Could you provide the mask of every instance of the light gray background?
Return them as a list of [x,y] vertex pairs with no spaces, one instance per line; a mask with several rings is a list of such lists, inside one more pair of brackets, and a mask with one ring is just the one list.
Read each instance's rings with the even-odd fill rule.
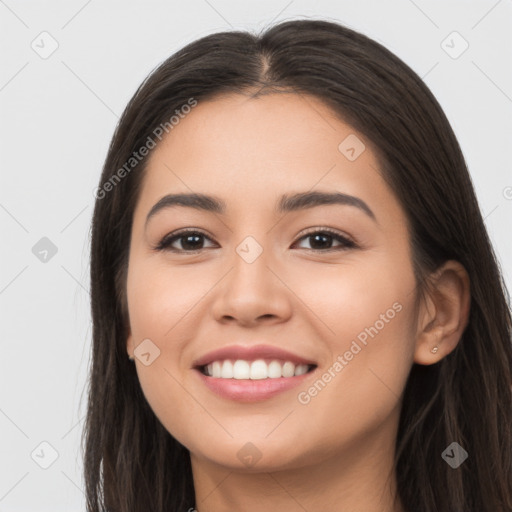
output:
[[[152,1],[37,1],[0,0],[0,36],[3,50],[0,71],[1,160],[0,219],[2,231],[0,278],[1,335],[0,376],[0,512],[85,510],[79,446],[86,403],[85,386],[91,335],[89,308],[89,227],[93,206],[93,194],[117,119],[138,85],[154,67],[186,43],[213,32],[234,29],[259,30],[272,21],[308,17],[337,20],[383,43],[422,76],[442,105],[458,137],[469,166],[489,233],[510,288],[512,272],[512,243],[510,238],[512,211],[512,174],[510,164],[512,125],[512,0],[460,1],[316,1],[284,0],[237,2],[232,0]],[[40,253],[37,258],[31,249],[45,236],[58,248],[55,255]],[[58,42],[58,49],[46,59],[39,55],[52,48],[49,36],[39,36],[45,30]],[[452,58],[463,48],[461,39],[450,34],[456,30],[470,46],[458,58]]]

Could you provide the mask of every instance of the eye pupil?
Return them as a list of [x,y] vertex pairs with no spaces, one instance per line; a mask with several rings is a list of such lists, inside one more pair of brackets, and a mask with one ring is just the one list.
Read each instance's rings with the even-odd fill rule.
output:
[[[194,234],[190,234],[192,235],[183,235],[181,238],[182,241],[181,244],[184,249],[189,249],[194,250],[198,248],[198,245],[200,248],[202,235]],[[191,239],[195,239],[196,240],[195,244],[193,241],[190,245],[189,240]],[[199,243],[198,241],[199,238]]]
[[322,238],[325,240],[326,238],[331,239],[333,238],[329,235],[325,234],[316,234],[314,235],[310,235],[310,236],[314,241],[311,245],[312,248],[321,248],[324,246],[323,245],[321,241],[319,245],[317,242]]

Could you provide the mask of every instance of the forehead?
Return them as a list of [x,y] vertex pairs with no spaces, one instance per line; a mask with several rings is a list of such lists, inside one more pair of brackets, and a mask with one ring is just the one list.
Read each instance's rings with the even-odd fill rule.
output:
[[242,203],[246,206],[260,207],[265,198],[281,196],[286,193],[307,191],[317,188],[361,196],[379,201],[389,201],[391,192],[378,173],[379,164],[368,140],[341,119],[319,99],[312,96],[287,93],[278,93],[254,98],[241,94],[226,95],[207,101],[201,101],[187,114],[182,116],[179,121],[150,154],[141,194],[141,199],[147,211],[160,197],[170,192],[195,193],[206,193],[225,198],[230,209],[232,203]]
[[[190,158],[207,154],[211,157],[218,156],[225,161],[229,159],[243,161],[252,160],[256,167],[259,161],[267,163],[267,154],[288,159],[318,159],[320,151],[332,155],[337,155],[339,143],[351,134],[355,136],[355,130],[343,121],[319,99],[312,96],[287,93],[277,93],[254,98],[241,94],[226,95],[206,101],[199,101],[189,114],[183,116],[167,135],[153,154],[157,157],[167,149],[172,151],[177,158],[186,154]],[[266,149],[266,153],[261,153],[262,146]]]

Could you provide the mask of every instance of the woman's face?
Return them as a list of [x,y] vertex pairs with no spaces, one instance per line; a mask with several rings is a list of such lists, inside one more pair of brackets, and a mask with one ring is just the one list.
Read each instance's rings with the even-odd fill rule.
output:
[[[361,456],[361,450],[370,450],[370,457],[378,457],[394,443],[402,393],[415,355],[416,327],[415,301],[416,293],[405,215],[396,198],[378,173],[379,164],[366,138],[338,119],[319,99],[292,94],[272,94],[254,100],[237,94],[197,104],[152,151],[134,215],[127,282],[127,293],[130,327],[127,352],[135,355],[136,368],[145,397],[164,427],[191,452],[193,460],[250,471],[299,467],[342,456],[345,461]],[[195,363],[212,351],[227,347],[253,347],[257,345],[285,350],[291,354],[253,353],[212,356],[216,361],[210,369],[230,377],[229,359],[235,362],[237,379],[203,375]],[[213,197],[225,207],[217,210],[176,204],[161,198],[173,194],[199,194]],[[292,377],[262,378],[270,372],[301,373],[305,368],[290,365],[296,358],[315,365],[313,371]],[[171,235],[186,229],[194,232],[171,239]],[[297,201],[297,195],[311,195],[310,200]]]

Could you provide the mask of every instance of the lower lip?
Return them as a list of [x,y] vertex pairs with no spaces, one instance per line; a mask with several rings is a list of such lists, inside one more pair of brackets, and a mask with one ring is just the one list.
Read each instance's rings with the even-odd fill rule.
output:
[[194,369],[201,379],[204,384],[212,391],[223,398],[243,402],[256,402],[268,399],[280,393],[291,389],[301,384],[315,372],[316,368],[303,375],[286,378],[264,379],[257,380],[243,379],[230,379],[216,378],[204,375],[200,370]]

